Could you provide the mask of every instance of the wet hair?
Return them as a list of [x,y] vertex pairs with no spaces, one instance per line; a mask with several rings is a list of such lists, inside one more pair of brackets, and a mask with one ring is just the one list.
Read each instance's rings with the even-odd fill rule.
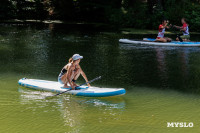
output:
[[187,23],[187,19],[183,17],[182,19]]
[[69,63],[72,63],[73,60],[72,57],[69,59]]

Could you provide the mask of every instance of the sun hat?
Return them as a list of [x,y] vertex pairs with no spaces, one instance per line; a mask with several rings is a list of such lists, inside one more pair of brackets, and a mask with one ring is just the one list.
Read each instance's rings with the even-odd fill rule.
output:
[[80,59],[82,59],[84,57],[79,55],[80,54],[74,54],[72,57],[72,58],[74,61]]

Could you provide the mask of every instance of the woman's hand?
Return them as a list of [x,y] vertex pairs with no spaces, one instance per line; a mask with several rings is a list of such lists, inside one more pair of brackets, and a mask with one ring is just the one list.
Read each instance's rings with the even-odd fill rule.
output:
[[[89,81],[88,80],[85,74],[82,70],[80,66],[79,66],[81,71],[81,75],[82,75],[86,82],[87,82]],[[88,84],[87,83],[88,87],[92,87],[91,86],[88,82]]]
[[87,86],[88,84],[88,87],[92,87],[91,86],[88,82]]
[[76,86],[71,86],[72,90],[75,90]]
[[175,25],[172,27],[178,28],[176,29],[180,29],[180,27]]

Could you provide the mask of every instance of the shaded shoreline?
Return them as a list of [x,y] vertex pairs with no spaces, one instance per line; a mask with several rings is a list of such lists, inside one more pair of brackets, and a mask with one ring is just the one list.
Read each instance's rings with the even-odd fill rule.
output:
[[[155,35],[159,33],[158,32],[157,30],[145,29],[126,28],[122,28],[116,27],[110,24],[103,23],[99,23],[79,22],[71,22],[59,20],[26,20],[14,19],[10,19],[8,20],[0,20],[0,24],[58,24],[75,25],[84,25],[96,27],[104,27],[104,28],[116,30],[122,33],[123,34],[131,35],[138,34],[151,34]],[[170,35],[181,34],[181,32],[177,31],[176,32],[178,33],[176,33],[172,31],[168,30],[164,33],[167,35],[172,34]],[[200,33],[200,32],[190,32],[190,34],[194,34],[199,35]]]

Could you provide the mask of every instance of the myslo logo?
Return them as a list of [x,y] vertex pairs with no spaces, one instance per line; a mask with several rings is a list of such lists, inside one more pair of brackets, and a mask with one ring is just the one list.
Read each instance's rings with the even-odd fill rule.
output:
[[167,122],[167,127],[193,127],[193,122],[188,122],[190,123],[184,122]]

